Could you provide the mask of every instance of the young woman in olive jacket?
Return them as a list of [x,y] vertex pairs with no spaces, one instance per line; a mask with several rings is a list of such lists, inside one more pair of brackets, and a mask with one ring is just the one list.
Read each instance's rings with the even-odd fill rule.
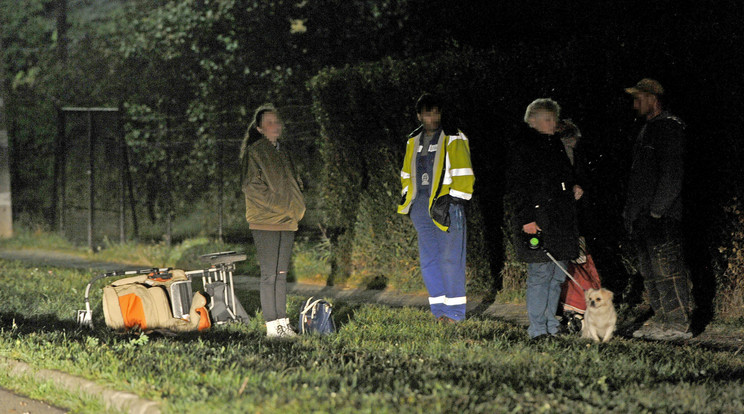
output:
[[263,105],[256,110],[253,121],[245,136],[240,154],[242,170],[242,189],[245,195],[246,215],[255,245],[261,271],[260,290],[261,306],[269,337],[286,337],[297,336],[289,324],[289,320],[286,315],[286,280],[295,233],[305,212],[305,205],[300,186],[300,180],[295,173],[290,159],[280,144],[283,128],[283,124],[277,109],[271,105]]

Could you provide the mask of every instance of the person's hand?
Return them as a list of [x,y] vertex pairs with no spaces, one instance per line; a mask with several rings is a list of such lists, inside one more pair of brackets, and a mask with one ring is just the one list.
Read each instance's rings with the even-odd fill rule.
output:
[[541,230],[541,229],[537,224],[536,222],[530,222],[530,223],[523,225],[523,232],[527,233],[528,234],[536,234],[537,232]]
[[579,200],[583,195],[584,192],[580,185],[574,185],[573,187],[573,191],[575,200]]

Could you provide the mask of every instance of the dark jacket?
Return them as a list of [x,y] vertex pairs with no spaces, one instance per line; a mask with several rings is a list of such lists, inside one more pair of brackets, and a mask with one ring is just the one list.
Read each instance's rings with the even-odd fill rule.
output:
[[[575,183],[583,189],[583,195],[580,199],[576,201],[577,219],[577,225],[579,230],[579,234],[589,239],[593,239],[599,224],[596,221],[595,207],[597,192],[596,184],[592,180],[592,175],[590,169],[590,163],[587,156],[586,147],[583,138],[579,138],[572,149],[573,160],[572,165]],[[569,150],[564,141],[564,150],[568,153]],[[563,134],[557,134],[562,138]]]
[[[583,140],[579,140],[572,149],[572,155],[573,159],[571,163],[575,181],[575,183],[582,187],[586,191],[593,186],[589,178],[589,164],[584,147]],[[564,145],[564,152],[567,151],[565,144]]]
[[543,250],[530,250],[526,243],[527,236],[522,230],[522,226],[534,221],[540,227],[543,246],[558,260],[570,260],[578,257],[578,236],[573,188],[575,181],[573,170],[560,139],[555,136],[544,135],[525,125],[514,144],[509,176],[510,198],[512,204],[513,218],[511,223],[517,255],[520,260],[530,263],[551,261]]
[[631,225],[639,219],[647,219],[652,213],[662,217],[678,220],[682,219],[682,205],[681,194],[684,169],[685,125],[680,119],[666,111],[642,125],[637,135],[633,151],[633,159],[628,184],[626,205],[623,213],[627,229],[631,232]]
[[276,147],[267,139],[263,137],[248,145],[243,161],[242,189],[245,195],[246,209],[246,219],[249,224],[249,228],[259,230],[294,231],[298,230],[298,223],[305,214],[305,204],[298,180],[288,156],[284,151]]

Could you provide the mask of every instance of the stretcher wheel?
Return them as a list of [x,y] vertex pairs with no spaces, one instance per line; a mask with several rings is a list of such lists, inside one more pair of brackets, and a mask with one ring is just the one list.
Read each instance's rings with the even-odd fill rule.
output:
[[578,333],[582,330],[583,326],[583,315],[577,313],[573,313],[568,315],[567,326],[568,331],[572,333]]

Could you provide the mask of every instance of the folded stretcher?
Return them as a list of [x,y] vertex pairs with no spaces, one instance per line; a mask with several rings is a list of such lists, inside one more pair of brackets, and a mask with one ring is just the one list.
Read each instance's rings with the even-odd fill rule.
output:
[[[173,333],[206,329],[213,325],[231,322],[248,322],[249,318],[235,294],[233,275],[235,263],[246,259],[245,255],[230,251],[206,254],[200,257],[212,265],[207,269],[189,271],[167,268],[158,268],[104,273],[96,276],[87,285],[85,291],[85,309],[77,311],[77,321],[82,326],[94,327],[89,298],[90,290],[94,282],[105,278],[127,276],[103,287],[102,306],[106,326],[118,331],[126,331],[137,329],[147,332],[152,331],[169,332]],[[191,279],[196,277],[201,277],[202,285],[205,292],[193,292]]]

